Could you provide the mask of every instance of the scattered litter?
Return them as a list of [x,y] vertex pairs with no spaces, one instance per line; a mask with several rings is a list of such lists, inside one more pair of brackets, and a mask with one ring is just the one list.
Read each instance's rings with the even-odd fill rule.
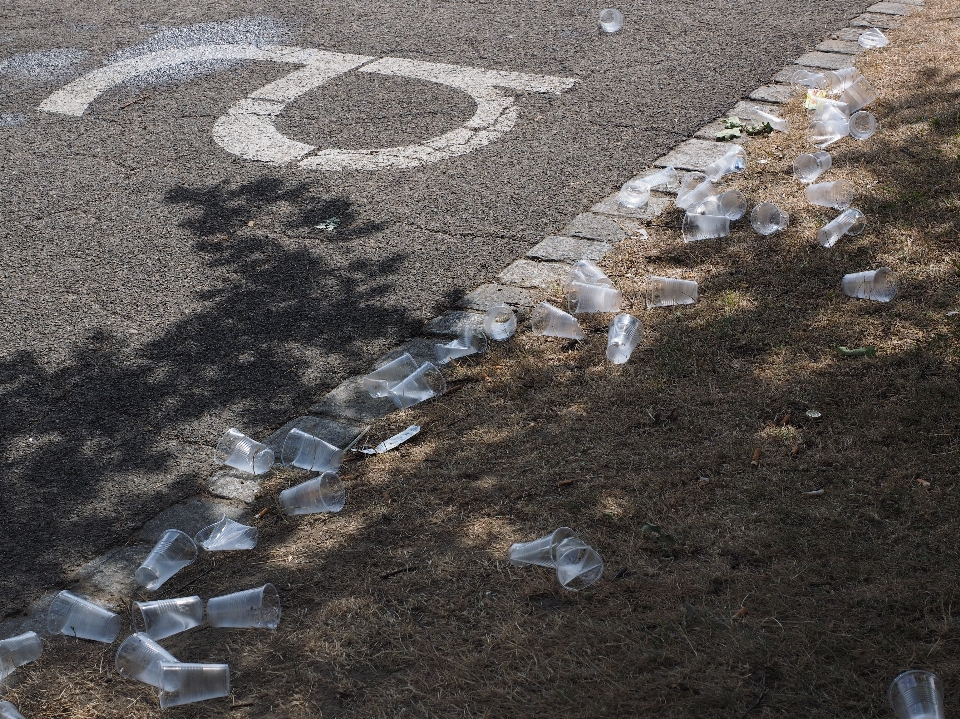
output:
[[750,464],[752,468],[759,468],[762,451],[761,448],[756,448],[753,452]]
[[319,476],[282,491],[279,496],[279,502],[285,515],[299,515],[330,512],[335,513],[340,511],[345,503],[345,487],[337,474],[333,472],[325,472]]
[[531,317],[531,325],[533,333],[538,335],[567,338],[578,340],[583,340],[585,336],[576,318],[560,309],[546,302],[541,302],[533,310]]
[[254,549],[258,540],[258,530],[254,527],[244,525],[224,516],[221,520],[202,529],[195,536],[193,542],[207,551],[229,551]]
[[505,304],[498,304],[489,308],[484,317],[483,324],[484,330],[491,340],[498,341],[503,341],[512,337],[516,330],[517,324],[517,319],[513,310]]
[[861,110],[850,116],[848,123],[850,136],[856,139],[861,140],[867,139],[875,133],[877,126],[877,121],[875,116],[869,111]]
[[245,472],[257,475],[269,471],[274,461],[274,452],[265,445],[245,435],[236,428],[231,428],[223,435],[218,444],[215,451],[214,461],[218,464],[223,464]]
[[888,700],[898,719],[941,719],[945,716],[942,687],[939,678],[931,672],[920,670],[911,670],[901,674],[894,679],[887,693]]
[[687,213],[682,222],[682,235],[685,242],[692,242],[727,237],[730,233],[730,219],[724,215],[712,215]]
[[255,519],[260,519],[264,517],[270,510],[270,507],[266,507],[259,511],[255,516]]
[[595,313],[618,312],[621,308],[622,297],[620,292],[615,288],[607,285],[578,282],[572,282],[567,292],[568,309],[573,313]]
[[181,569],[193,563],[197,556],[197,548],[192,538],[184,532],[174,529],[167,529],[138,568],[135,575],[137,581],[148,590],[156,590]]
[[800,69],[795,72],[791,77],[790,82],[793,87],[804,87],[812,89],[820,89],[824,88],[825,82],[824,74],[812,72],[808,70]]
[[805,414],[808,418],[817,419],[821,418],[822,414],[818,410],[810,409],[805,412]]
[[720,216],[726,217],[731,221],[739,220],[744,216],[747,206],[747,201],[743,193],[737,190],[729,190],[717,195],[711,195],[695,206],[689,214]]
[[160,688],[160,662],[177,662],[176,658],[145,633],[135,633],[125,639],[118,649],[115,660],[115,669],[122,677],[136,680]]
[[811,153],[805,153],[798,156],[795,160],[793,164],[794,175],[796,179],[805,184],[809,184],[813,182],[832,167],[832,159],[830,153],[823,150]]
[[121,621],[119,615],[63,589],[54,599],[48,610],[46,626],[49,632],[110,644],[115,640],[120,631]]
[[561,585],[567,589],[578,591],[596,582],[602,574],[603,562],[598,553],[582,541],[571,528],[561,527],[550,534],[530,542],[513,544],[508,551],[508,559],[514,566],[524,566],[535,565],[555,568]]
[[860,299],[866,299],[881,302],[889,302],[896,295],[898,288],[898,279],[893,270],[888,267],[882,267],[875,270],[853,273],[845,275],[842,280],[842,290],[847,296]]
[[278,592],[272,584],[268,583],[260,587],[237,592],[209,599],[206,606],[207,623],[212,627],[277,629],[281,615],[281,605]]
[[230,695],[230,672],[228,664],[208,664],[171,662],[161,661],[159,673],[159,701],[161,709]]
[[855,189],[851,183],[843,179],[830,182],[811,184],[805,188],[805,195],[808,202],[814,205],[832,208],[839,210],[844,210],[850,206],[855,196]]
[[281,450],[282,462],[284,466],[292,466],[310,471],[322,472],[329,471],[337,471],[343,462],[345,451],[329,443],[322,439],[299,429],[295,428],[289,431],[284,440]]
[[861,76],[844,90],[839,96],[839,100],[847,104],[851,113],[855,112],[870,104],[877,99],[878,93],[865,77]]
[[684,177],[680,185],[675,203],[677,207],[686,210],[702,201],[711,195],[715,194],[714,190],[713,181],[707,178],[705,174],[700,172],[689,172]]
[[604,8],[599,15],[599,23],[604,32],[611,33],[617,32],[623,27],[624,16],[618,9],[612,8]]
[[828,248],[834,246],[840,237],[845,235],[856,236],[862,233],[866,225],[865,216],[857,208],[850,208],[845,210],[836,218],[818,230],[817,239],[821,245]]
[[200,625],[203,621],[203,603],[199,596],[186,597],[145,602],[134,602],[132,616],[135,629],[153,640],[159,640],[182,632]]
[[38,659],[42,653],[42,645],[41,641],[35,632],[31,631],[0,641],[0,680],[13,673],[16,668]]
[[876,356],[876,349],[871,346],[866,346],[864,347],[851,349],[844,346],[838,346],[836,349],[840,355],[847,357],[871,357]]
[[947,318],[948,317],[955,316],[959,314],[960,314],[960,311],[950,311],[946,313]]
[[0,701],[0,719],[25,719],[25,718],[10,701]]
[[417,370],[419,365],[409,353],[405,353],[380,367],[363,378],[364,389],[374,398],[384,397],[388,396],[389,389]]
[[815,121],[810,124],[808,128],[807,135],[808,141],[813,145],[822,149],[840,140],[849,135],[849,120],[845,118],[841,120],[827,120]]
[[808,496],[819,496],[824,494],[825,490],[821,488],[821,489],[814,490],[805,492],[804,494]]
[[676,189],[680,184],[678,175],[674,167],[668,166],[646,176],[629,180],[623,185],[618,196],[618,201],[621,206],[630,209],[639,209],[646,206],[652,189],[660,187],[667,189]]
[[861,33],[858,39],[858,44],[865,49],[874,49],[883,47],[889,44],[888,38],[877,28],[870,28]]
[[746,168],[746,153],[742,146],[734,145],[725,155],[704,168],[703,172],[705,176],[713,181],[715,181],[727,174],[744,172]]
[[647,308],[692,304],[696,302],[698,297],[698,286],[696,281],[651,275],[647,275],[645,282],[645,299]]
[[558,487],[569,486],[573,484],[576,480],[572,479],[568,479],[564,480],[561,480],[556,483],[557,488]]
[[612,287],[613,283],[597,265],[591,260],[583,259],[576,262],[573,266],[564,284],[565,291],[569,291],[573,283],[578,282],[588,284],[604,285]]
[[389,397],[400,409],[407,408],[438,395],[442,395],[446,390],[446,383],[441,372],[430,361],[418,366],[416,360],[408,353],[404,353],[363,378],[363,386],[372,397]]
[[698,483],[702,484],[706,484],[710,482],[711,481],[709,477],[702,476],[698,478]]
[[750,216],[750,222],[753,229],[760,235],[767,236],[784,229],[789,224],[789,214],[770,202],[761,202],[754,207]]
[[436,343],[434,347],[436,356],[439,364],[447,364],[453,359],[485,352],[488,345],[487,335],[482,331],[475,330],[471,327],[465,326],[458,337],[445,344]]
[[321,222],[320,224],[314,225],[314,229],[322,231],[332,231],[338,228],[341,223],[341,218],[337,217],[333,217]]
[[848,67],[832,71],[827,71],[823,73],[824,82],[823,89],[829,94],[838,95],[842,93],[863,77],[862,73],[855,67]]
[[[763,125],[777,131],[781,132],[788,133],[790,129],[790,125],[789,121],[776,115],[767,112],[755,107],[754,112],[759,119],[763,121]],[[747,134],[756,134],[750,132],[748,127]]]
[[612,321],[609,328],[606,355],[609,361],[614,364],[622,364],[627,362],[643,334],[643,326],[637,318],[629,314],[619,314]]
[[377,454],[386,452],[391,450],[410,439],[419,433],[421,428],[416,425],[411,425],[406,429],[382,442],[372,449],[367,448],[358,450],[365,454]]

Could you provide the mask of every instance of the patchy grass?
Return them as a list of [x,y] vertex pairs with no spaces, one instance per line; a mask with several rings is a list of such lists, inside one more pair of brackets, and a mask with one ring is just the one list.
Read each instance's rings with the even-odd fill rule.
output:
[[[800,132],[757,139],[749,145],[750,169],[732,182],[752,201],[773,200],[792,214],[787,231],[762,239],[743,220],[729,239],[687,245],[680,241],[678,212],[667,214],[645,240],[627,240],[605,265],[647,330],[630,364],[612,367],[603,357],[608,317],[586,317],[584,343],[544,340],[522,327],[516,338],[453,368],[450,379],[465,381],[455,393],[376,424],[376,442],[414,422],[425,427],[418,439],[389,454],[347,463],[348,506],[340,515],[286,519],[276,509],[276,494],[296,478],[273,474],[259,499],[261,543],[252,554],[202,559],[162,593],[211,595],[271,581],[280,589],[285,614],[277,633],[203,628],[162,642],[183,661],[229,661],[233,671],[233,696],[166,712],[183,717],[662,717],[886,717],[885,687],[906,668],[930,668],[944,678],[949,708],[960,701],[957,618],[960,415],[957,296],[960,133],[956,0],[928,0],[928,9],[889,34],[893,44],[862,61],[862,70],[880,90],[878,134],[862,144],[848,139],[831,148],[835,167],[824,179],[849,178],[871,224],[860,238],[843,238],[829,251],[815,244],[816,229],[836,214],[807,205],[790,171],[794,156],[809,149]],[[153,688],[120,679],[111,670],[115,648],[55,637],[40,662],[23,669],[8,695],[28,717],[159,717]],[[561,525],[573,526],[607,561],[604,577],[584,593],[565,592],[546,568],[512,568],[503,559],[510,543],[538,537]],[[887,264],[899,272],[901,293],[888,305],[846,299],[839,290],[842,274]],[[640,292],[646,272],[697,279],[702,297],[696,306],[645,311]],[[876,346],[875,357],[843,358],[837,347]],[[796,129],[806,126],[799,100],[785,111]],[[675,542],[641,527],[658,524]]]

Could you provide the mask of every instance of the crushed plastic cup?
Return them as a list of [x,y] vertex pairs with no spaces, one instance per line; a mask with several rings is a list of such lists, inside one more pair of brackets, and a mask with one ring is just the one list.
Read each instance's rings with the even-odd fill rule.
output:
[[608,33],[614,33],[619,31],[623,27],[624,16],[618,9],[612,8],[604,8],[599,15],[599,23],[601,28]]
[[35,632],[30,631],[0,641],[0,680],[9,675],[18,667],[37,660],[42,655],[42,642]]
[[843,210],[850,206],[855,196],[855,189],[851,183],[843,179],[830,182],[811,184],[804,189],[807,201],[814,205]]
[[435,353],[439,364],[447,364],[453,359],[485,352],[488,345],[487,337],[483,332],[467,326],[462,329],[461,335],[445,344],[436,343],[435,348]]
[[160,662],[174,662],[178,660],[146,633],[135,633],[125,639],[118,649],[115,661],[115,669],[123,678],[133,679],[156,687],[160,687]]
[[849,297],[860,299],[866,299],[881,302],[889,302],[896,295],[898,288],[897,276],[890,267],[882,267],[875,270],[853,273],[845,275],[842,280],[842,291]]
[[839,122],[848,121],[850,114],[849,106],[845,103],[840,101],[827,98],[820,98],[817,107],[814,112],[812,118],[814,122]]
[[811,123],[808,128],[807,135],[808,141],[815,146],[822,149],[836,142],[849,135],[849,119],[832,121],[816,121]]
[[623,364],[627,362],[642,337],[643,327],[639,319],[629,314],[619,314],[612,320],[608,332],[608,340],[606,352],[607,359],[614,364]]
[[556,567],[557,549],[564,540],[578,536],[570,527],[560,527],[553,532],[538,539],[528,542],[515,543],[508,549],[508,561],[515,566],[526,566],[533,565],[551,567]]
[[827,71],[823,73],[824,79],[824,89],[831,94],[840,94],[863,76],[857,68],[853,67],[848,67],[833,71]]
[[576,262],[573,266],[564,284],[565,291],[569,291],[574,283],[596,284],[609,286],[613,286],[612,282],[598,266],[591,260],[583,259]]
[[743,193],[737,190],[729,190],[722,193],[708,197],[693,208],[690,214],[725,216],[731,221],[739,220],[746,213],[747,201]]
[[230,695],[230,673],[228,664],[211,664],[168,662],[160,662],[159,676],[160,688],[159,701],[162,709]]
[[730,219],[724,215],[704,215],[687,213],[684,218],[682,224],[682,233],[684,241],[691,242],[725,237],[730,235]]
[[274,452],[265,445],[245,435],[236,428],[231,428],[221,438],[216,448],[214,460],[218,464],[223,464],[245,472],[257,475],[269,471],[274,461]]
[[110,644],[116,639],[121,627],[120,617],[116,614],[68,591],[62,590],[54,599],[47,613],[47,630],[54,634],[61,634]]
[[541,302],[533,309],[531,317],[531,325],[533,333],[538,335],[558,337],[580,340],[584,339],[584,333],[575,317],[546,302]]
[[143,602],[133,602],[132,623],[136,632],[144,634],[154,640],[159,640],[185,631],[200,625],[203,620],[203,607],[202,600],[197,596]]
[[883,47],[889,44],[888,38],[877,28],[871,28],[862,32],[858,39],[858,44],[865,49],[873,49]]
[[625,182],[618,194],[618,204],[629,209],[639,209],[645,207],[648,203],[651,189],[650,185],[646,183],[645,179],[639,179],[635,178]]
[[567,294],[568,308],[572,313],[587,313],[618,312],[621,306],[622,298],[621,293],[616,288],[606,285],[590,284],[574,282]]
[[322,439],[300,429],[294,428],[289,431],[284,440],[281,450],[281,458],[284,466],[292,466],[310,471],[336,471],[342,464],[345,451],[329,443]]
[[710,196],[715,194],[713,182],[712,180],[707,179],[706,175],[700,172],[689,172],[684,177],[680,185],[675,202],[676,206],[686,210]]
[[446,382],[440,370],[430,362],[425,362],[419,368],[389,390],[388,396],[398,408],[403,409],[408,408],[436,396],[442,395],[446,390]]
[[877,125],[876,117],[872,113],[868,111],[861,110],[853,114],[849,120],[849,130],[850,136],[856,139],[861,140],[867,139],[875,133]]
[[944,719],[943,693],[941,684],[937,676],[931,672],[920,670],[910,670],[901,674],[894,679],[888,690],[888,700],[898,719]]
[[794,87],[804,87],[812,89],[823,89],[825,81],[823,74],[813,72],[803,69],[799,69],[790,77],[790,84]]
[[281,608],[279,594],[273,585],[268,583],[260,587],[241,591],[209,599],[207,603],[207,614],[208,622],[211,627],[226,628],[256,628],[273,630],[278,627],[281,615]]
[[586,544],[578,537],[570,537],[560,543],[556,551],[557,555],[556,566],[557,573],[561,586],[572,591],[579,591],[596,582],[603,573],[603,561],[597,552]]
[[648,275],[645,280],[645,299],[647,308],[692,304],[696,302],[698,297],[698,284],[694,281],[660,276]]
[[302,515],[328,512],[335,513],[340,511],[345,504],[345,486],[336,473],[332,472],[325,472],[319,476],[311,479],[282,491],[279,496],[279,501],[286,515]]
[[795,160],[793,164],[794,175],[796,179],[805,184],[809,184],[813,182],[832,167],[832,159],[829,152],[821,150],[813,153],[805,153],[798,156]]
[[790,124],[788,120],[762,110],[760,108],[754,107],[753,111],[755,118],[764,123],[769,123],[772,128],[777,131],[787,133],[790,131]]
[[137,570],[135,576],[137,581],[148,590],[155,590],[183,568],[193,563],[197,556],[197,547],[192,538],[184,532],[174,529],[167,529]]
[[751,213],[750,218],[751,225],[756,232],[761,235],[767,236],[784,229],[789,223],[789,215],[772,203],[766,202],[761,202],[754,207]]
[[743,172],[746,168],[746,153],[742,146],[737,145],[733,145],[729,151],[722,157],[705,167],[703,171],[707,178],[715,181],[727,174]]
[[383,365],[363,378],[364,389],[374,398],[387,397],[391,388],[403,380],[418,369],[418,363],[409,353],[405,353]]
[[17,709],[15,705],[8,701],[0,701],[0,719],[26,719]]
[[847,235],[856,236],[862,233],[866,223],[864,215],[858,210],[854,208],[848,208],[837,217],[819,230],[817,236],[818,242],[823,246],[828,248],[834,246],[841,236]]
[[490,339],[497,341],[503,341],[512,337],[516,330],[517,324],[517,319],[513,310],[505,304],[498,304],[489,308],[484,317],[483,324],[484,330]]
[[258,540],[258,532],[257,528],[241,524],[224,516],[221,520],[202,529],[194,537],[195,544],[207,551],[233,551],[254,549]]
[[878,93],[865,77],[861,77],[847,87],[839,97],[840,101],[848,105],[850,113],[854,113],[872,103],[878,97]]
[[651,174],[647,175],[640,179],[652,189],[662,188],[663,189],[676,189],[680,186],[680,182],[678,174],[675,168],[671,166],[667,166]]

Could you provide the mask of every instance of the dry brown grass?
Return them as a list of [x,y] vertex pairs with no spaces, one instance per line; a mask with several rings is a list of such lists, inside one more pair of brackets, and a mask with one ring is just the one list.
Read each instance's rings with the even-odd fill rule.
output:
[[[391,453],[347,464],[348,506],[340,515],[285,519],[275,510],[276,493],[294,479],[277,474],[263,490],[260,546],[250,555],[201,560],[164,593],[211,595],[271,580],[281,591],[285,614],[277,633],[201,629],[163,642],[181,660],[230,662],[233,670],[233,697],[167,712],[186,717],[669,717],[770,717],[886,717],[885,688],[897,673],[913,666],[941,674],[953,711],[960,702],[957,617],[958,501],[955,465],[960,455],[960,408],[956,364],[958,268],[957,174],[960,139],[956,0],[928,0],[928,9],[889,34],[893,43],[861,64],[883,95],[874,110],[883,124],[874,139],[835,145],[832,178],[847,177],[862,191],[857,203],[871,221],[866,233],[826,250],[815,244],[815,230],[834,214],[807,206],[789,172],[792,158],[807,148],[798,135],[775,135],[750,145],[750,170],[733,183],[753,201],[772,200],[790,211],[793,223],[785,233],[761,239],[743,221],[729,240],[686,245],[679,241],[679,213],[668,214],[645,241],[627,240],[605,265],[647,328],[631,363],[617,368],[604,362],[606,316],[587,319],[588,338],[581,344],[532,337],[524,327],[515,339],[453,369],[451,378],[467,380],[457,393],[376,424],[376,440],[415,422],[425,428],[417,440]],[[57,637],[8,694],[28,717],[159,717],[153,689],[112,675],[113,648]],[[503,559],[509,543],[536,537],[562,525],[572,526],[599,549],[608,566],[601,581],[581,594],[563,591],[549,570],[510,568]],[[888,305],[849,300],[838,291],[842,274],[888,263],[901,277],[901,294]],[[645,311],[638,298],[646,272],[696,278],[703,294],[696,306]],[[846,359],[835,352],[836,345],[878,347],[876,358]],[[678,541],[671,547],[640,527],[659,523]],[[796,103],[787,114],[801,128],[803,112]],[[750,468],[755,448],[761,448],[760,468]]]

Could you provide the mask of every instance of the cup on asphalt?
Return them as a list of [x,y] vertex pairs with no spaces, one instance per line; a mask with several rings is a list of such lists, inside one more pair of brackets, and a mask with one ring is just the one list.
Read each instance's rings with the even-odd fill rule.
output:
[[268,583],[260,587],[233,593],[209,599],[207,603],[207,617],[210,627],[231,628],[258,628],[275,630],[280,623],[281,610],[279,594],[273,585]]
[[508,561],[515,566],[526,566],[533,565],[555,567],[557,558],[557,549],[564,540],[578,536],[573,530],[567,527],[560,527],[544,537],[528,542],[515,543],[508,549]]
[[517,324],[517,319],[513,310],[505,304],[498,304],[489,308],[484,317],[483,324],[484,330],[490,339],[497,341],[503,341],[512,337],[516,330]]
[[177,662],[176,658],[145,633],[135,633],[125,639],[118,649],[115,661],[115,669],[123,678],[133,679],[156,687],[160,687],[160,663],[164,661],[171,662]]
[[265,445],[245,435],[236,428],[231,428],[223,435],[218,444],[215,453],[215,462],[229,466],[241,471],[257,475],[269,471],[274,461],[274,452]]
[[174,529],[167,529],[161,537],[135,573],[136,580],[147,589],[152,591],[159,587],[183,568],[193,563],[197,556],[197,547],[192,538],[184,532]]
[[561,542],[556,550],[557,558],[556,565],[557,575],[562,587],[575,591],[579,591],[596,582],[602,574],[603,568],[603,561],[595,550],[587,545],[578,537],[571,537]]
[[649,200],[651,188],[645,179],[634,178],[623,184],[618,194],[618,204],[629,209],[639,209],[646,206]]
[[0,680],[11,674],[16,668],[30,662],[36,661],[42,655],[42,642],[35,632],[30,631],[0,641]]
[[593,313],[616,312],[620,310],[622,299],[621,293],[614,287],[603,285],[574,282],[567,293],[568,309],[573,313]]
[[753,112],[756,119],[765,123],[769,123],[772,128],[777,131],[787,133],[790,131],[790,124],[788,120],[754,107]]
[[750,219],[751,225],[758,234],[766,236],[770,235],[785,228],[789,222],[789,215],[772,203],[763,202],[756,205],[751,213]]
[[159,673],[160,689],[159,700],[161,709],[230,695],[230,679],[229,664],[209,664],[170,662],[163,661],[160,665]]
[[618,9],[612,8],[604,8],[599,15],[599,23],[604,32],[611,33],[617,32],[622,28],[624,19],[623,15]]
[[0,719],[26,719],[17,709],[14,704],[8,701],[0,701]]
[[325,472],[319,476],[282,491],[279,496],[279,501],[285,514],[293,516],[328,512],[335,513],[340,511],[345,504],[345,486],[336,473],[332,472]]
[[850,113],[854,113],[872,103],[878,96],[876,89],[868,82],[866,78],[861,76],[846,88],[839,97],[840,101],[848,105]]
[[405,353],[383,365],[363,378],[363,384],[366,391],[374,398],[387,397],[391,388],[417,370],[419,365],[409,353]]
[[875,270],[853,273],[845,275],[842,280],[842,290],[848,297],[871,300],[881,302],[889,302],[896,295],[898,288],[897,276],[890,267],[882,267]]
[[943,693],[940,681],[936,675],[930,672],[921,670],[910,670],[901,674],[894,679],[888,690],[888,700],[898,719],[944,719]]
[[591,260],[583,259],[576,262],[573,266],[564,284],[564,289],[568,292],[574,283],[595,284],[600,285],[613,286],[612,282],[598,266]]
[[616,316],[612,321],[608,331],[608,340],[606,354],[609,361],[614,364],[622,364],[627,362],[642,336],[643,328],[639,320],[632,315],[624,313]]
[[132,611],[132,623],[136,632],[144,634],[154,640],[159,640],[182,632],[200,625],[203,620],[203,603],[199,596],[186,597],[145,602],[135,602]]
[[706,198],[715,194],[715,188],[712,180],[708,179],[704,173],[698,172],[689,172],[684,177],[680,185],[675,202],[676,206],[686,210],[698,204]]
[[452,360],[462,357],[485,352],[488,345],[487,337],[483,331],[475,330],[469,326],[464,328],[458,337],[445,344],[437,343],[434,348],[438,364],[447,364]]
[[867,139],[875,133],[877,125],[876,117],[872,113],[868,111],[861,110],[853,114],[849,120],[849,130],[850,136],[856,139],[861,140]]
[[724,215],[705,215],[688,213],[684,217],[682,224],[682,235],[685,242],[690,242],[727,237],[730,233],[730,219]]
[[256,546],[258,539],[258,532],[257,528],[241,524],[224,516],[221,520],[200,530],[194,537],[195,544],[207,551],[228,551],[249,550]]
[[647,308],[692,304],[697,301],[698,293],[698,287],[697,282],[675,278],[647,275],[645,282],[645,299]]
[[580,340],[584,339],[584,333],[575,317],[546,302],[541,302],[532,310],[531,321],[532,332],[538,335],[558,337]]
[[829,152],[821,150],[813,153],[805,153],[798,156],[795,160],[793,164],[794,175],[796,179],[805,184],[809,184],[813,182],[832,167],[832,159]]
[[808,141],[813,145],[822,149],[845,137],[849,134],[849,119],[844,119],[835,121],[815,121],[810,124],[808,128],[807,135]]
[[746,168],[746,152],[740,145],[733,145],[729,151],[722,157],[705,167],[703,171],[707,178],[715,181],[727,174],[744,172]]
[[857,236],[864,230],[866,222],[864,215],[858,210],[854,208],[848,208],[837,217],[819,230],[817,236],[818,242],[825,247],[831,247],[835,245],[839,238],[845,235]]
[[310,471],[336,471],[342,465],[345,451],[329,443],[322,439],[300,429],[294,428],[289,431],[284,440],[281,450],[281,458],[284,466],[292,466]]
[[739,220],[746,213],[747,201],[743,193],[737,190],[729,190],[722,193],[708,197],[697,205],[690,214],[721,216],[725,216],[731,221]]
[[833,71],[827,71],[823,73],[824,81],[824,89],[831,94],[839,94],[845,90],[863,76],[858,69],[854,67],[848,67]]
[[873,49],[886,46],[889,42],[885,35],[877,28],[871,28],[861,33],[858,39],[858,44],[865,49]]
[[66,635],[111,644],[120,632],[121,621],[119,615],[63,589],[54,599],[47,613],[47,629],[54,634],[60,633]]
[[808,202],[815,205],[842,210],[849,208],[855,195],[854,185],[843,179],[830,182],[811,184],[805,188],[805,194]]
[[446,390],[446,381],[438,368],[431,363],[426,362],[412,373],[394,386],[388,391],[388,396],[398,408],[405,409],[436,396],[442,395]]

